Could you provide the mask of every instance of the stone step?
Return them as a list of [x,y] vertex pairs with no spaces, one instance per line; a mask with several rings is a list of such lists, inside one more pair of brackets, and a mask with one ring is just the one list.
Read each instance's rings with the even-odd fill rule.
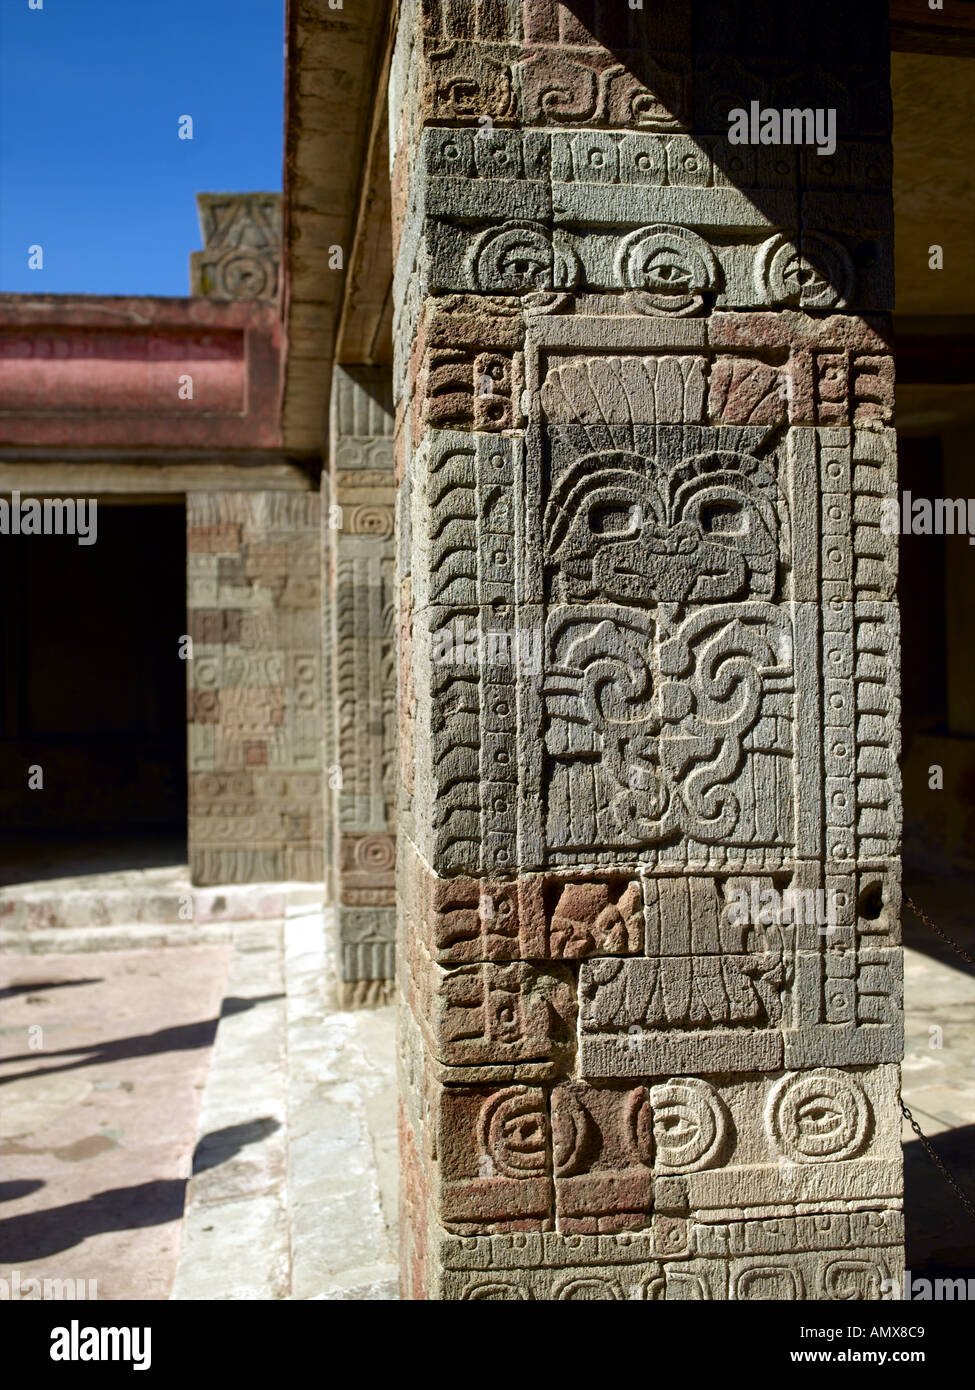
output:
[[232,923],[195,925],[154,924],[143,923],[121,923],[109,926],[62,927],[55,930],[0,929],[0,952],[21,955],[56,955],[106,951],[151,949],[231,942],[233,938]]
[[150,870],[137,882],[119,883],[120,875],[93,875],[82,880],[62,879],[18,885],[0,889],[0,936],[4,938],[78,929],[160,927],[194,929],[227,923],[283,918],[322,904],[325,889],[321,883],[274,883],[197,887],[171,873],[164,879]]

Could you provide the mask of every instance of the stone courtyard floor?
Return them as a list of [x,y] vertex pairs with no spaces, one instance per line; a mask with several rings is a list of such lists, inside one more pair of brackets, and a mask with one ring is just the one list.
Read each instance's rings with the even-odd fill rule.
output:
[[[95,1279],[100,1299],[392,1299],[396,1297],[396,1162],[393,1010],[340,1011],[330,914],[313,905],[308,890],[262,901],[283,904],[281,916],[205,924],[193,936],[151,927],[148,947],[133,950],[129,942],[146,940],[147,924],[106,928],[92,937],[117,949],[83,950],[84,932],[68,925],[70,952],[16,950],[9,936],[2,960],[0,1036],[0,1278]],[[975,1199],[975,975],[905,913],[907,1025],[903,1096],[969,1194]],[[909,1267],[916,1277],[927,1271],[975,1274],[975,1226],[904,1123]],[[45,945],[58,934],[45,927]]]
[[230,945],[214,944],[171,949],[3,957],[0,1056],[0,1277],[96,1280],[99,1299],[168,1297],[176,1268],[184,1196],[202,1096],[231,953]]
[[[175,920],[182,879],[169,868],[29,885],[0,893],[0,1160],[0,1278],[95,1280],[99,1299],[388,1299],[396,1296],[396,1133],[393,1010],[340,1011],[330,915],[309,885],[262,885],[253,892],[198,890],[192,926]],[[140,922],[117,919],[141,893]]]

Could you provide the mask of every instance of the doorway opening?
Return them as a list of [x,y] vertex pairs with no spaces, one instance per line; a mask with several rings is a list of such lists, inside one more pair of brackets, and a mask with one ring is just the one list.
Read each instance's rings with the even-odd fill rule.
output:
[[185,504],[168,497],[159,501],[104,496],[96,498],[94,540],[84,544],[77,534],[2,534],[0,547],[0,884],[186,863],[186,669],[179,643],[186,630]]

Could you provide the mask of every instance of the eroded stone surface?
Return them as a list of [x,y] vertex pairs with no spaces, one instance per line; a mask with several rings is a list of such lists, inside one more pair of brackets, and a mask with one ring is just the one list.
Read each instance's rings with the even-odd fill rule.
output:
[[[793,5],[767,58],[725,5],[652,5],[644,13],[562,4],[433,3],[403,10],[394,65],[395,388],[405,424],[398,436],[403,794],[399,857],[404,1296],[443,1298],[876,1298],[901,1261],[898,1065],[902,1050],[896,549],[880,518],[897,485],[890,347],[890,159],[882,6]],[[835,103],[840,138],[835,153],[728,145],[727,107],[798,102]]]
[[245,194],[197,194],[200,225],[205,245],[204,250],[191,253],[191,294],[221,299],[277,300],[282,250],[281,195],[269,193]]

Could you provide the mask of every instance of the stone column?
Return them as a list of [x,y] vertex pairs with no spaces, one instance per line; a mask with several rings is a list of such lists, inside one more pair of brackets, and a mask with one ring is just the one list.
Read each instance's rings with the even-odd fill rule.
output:
[[388,367],[336,367],[333,378],[330,418],[331,433],[327,504],[323,511],[326,545],[327,762],[325,780],[332,878],[339,936],[344,1007],[386,1002],[394,976],[395,909],[394,905],[396,685],[395,679],[393,422],[391,381]]
[[391,94],[397,283],[404,803],[399,842],[404,1297],[446,1299],[873,1299],[901,1269],[898,647],[894,539],[881,531],[881,505],[896,485],[888,320],[891,298],[890,121],[884,0],[779,3],[427,0],[402,8]]
[[193,657],[187,661],[189,738],[189,850],[191,881],[203,884],[322,879],[322,705],[319,534],[320,494],[252,491],[187,494],[188,625]]

